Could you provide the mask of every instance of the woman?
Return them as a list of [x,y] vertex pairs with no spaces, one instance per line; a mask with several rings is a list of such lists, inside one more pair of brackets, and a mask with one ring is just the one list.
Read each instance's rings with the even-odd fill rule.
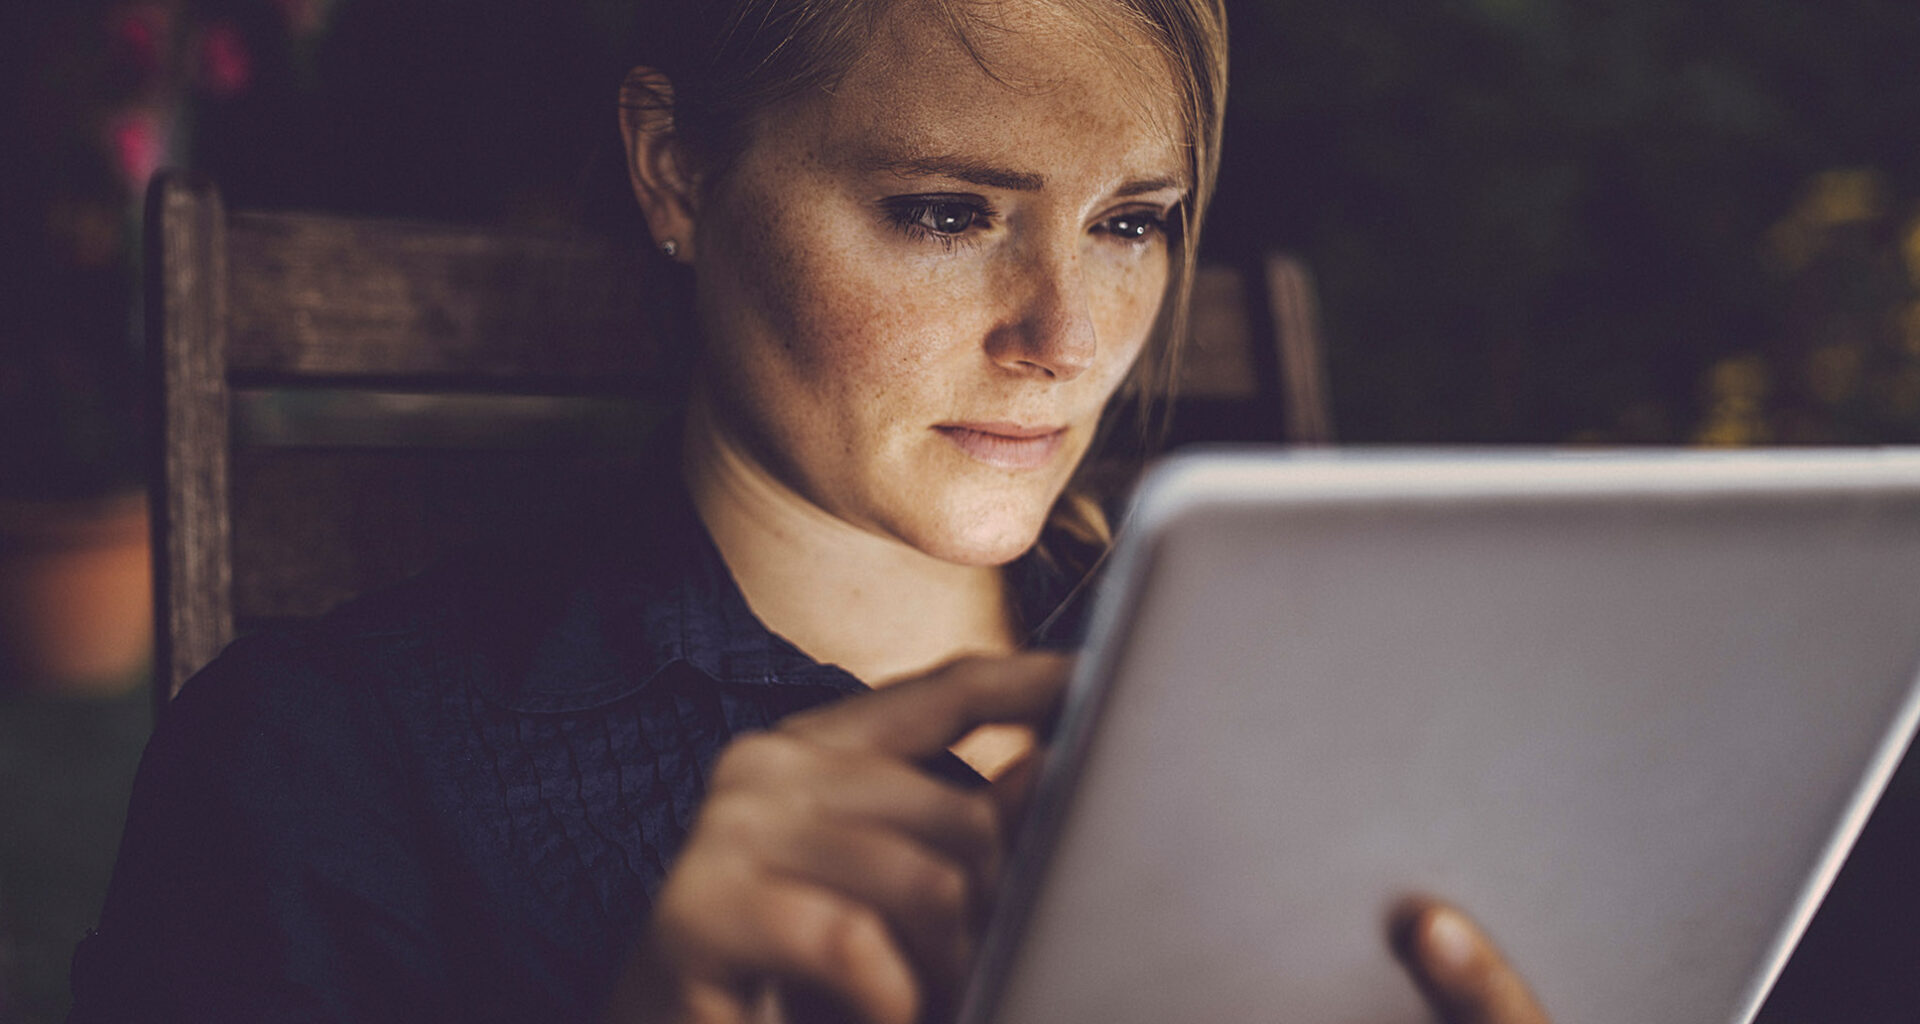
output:
[[[102,925],[75,956],[76,1020],[491,1020],[740,1021],[833,1014],[892,1024],[937,1017],[959,986],[999,870],[1032,736],[1060,692],[1062,662],[1021,650],[1071,638],[1072,591],[1105,536],[1097,511],[1069,486],[1112,403],[1164,393],[1218,150],[1225,30],[1214,0],[740,0],[687,4],[653,64],[628,75],[621,103],[632,185],[663,254],[692,268],[703,337],[675,457],[542,543],[500,548],[347,607],[311,629],[242,641],[187,687],[152,740]],[[1403,947],[1417,980],[1451,1021],[1540,1021],[1524,989],[1458,913],[1429,907],[1408,916]]]

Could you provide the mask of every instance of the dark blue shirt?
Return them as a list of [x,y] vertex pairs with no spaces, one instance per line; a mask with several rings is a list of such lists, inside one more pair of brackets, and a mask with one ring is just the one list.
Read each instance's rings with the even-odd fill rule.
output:
[[[537,539],[474,551],[406,584],[356,601],[311,626],[242,639],[190,682],[161,718],[139,771],[120,856],[98,928],[74,957],[74,1023],[199,1021],[589,1021],[633,944],[703,797],[708,768],[732,737],[866,687],[846,672],[814,661],[766,628],[751,612],[671,472],[625,497],[593,503],[616,513],[543,531]],[[1050,626],[1040,643],[1075,631],[1077,615],[1056,616],[1072,575],[1032,554],[1009,570],[1024,615]],[[928,768],[958,781],[979,781],[949,754]]]

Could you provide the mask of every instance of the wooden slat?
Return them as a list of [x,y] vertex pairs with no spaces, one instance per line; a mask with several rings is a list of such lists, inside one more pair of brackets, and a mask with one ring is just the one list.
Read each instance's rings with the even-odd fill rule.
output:
[[1262,392],[1262,378],[1252,352],[1255,333],[1250,316],[1252,309],[1243,276],[1230,266],[1209,265],[1200,267],[1195,278],[1190,317],[1190,341],[1180,363],[1179,395],[1191,399],[1251,400]]
[[228,366],[237,373],[400,377],[448,375],[506,380],[643,381],[662,371],[666,346],[685,337],[684,304],[666,300],[678,284],[660,263],[617,253],[609,246],[586,237],[302,214],[248,213],[232,217],[229,250],[232,269]]
[[227,341],[225,215],[218,195],[210,186],[163,174],[150,191],[148,213],[148,337],[159,394],[158,464],[152,500],[156,578],[156,695],[162,705],[186,678],[218,653],[232,638],[228,516],[227,392],[223,352]]
[[390,392],[336,388],[230,389],[232,444],[239,447],[403,448],[470,450],[542,450],[558,452],[632,451],[642,438],[669,414],[671,406],[663,400],[601,396]]
[[1331,444],[1335,436],[1316,289],[1306,263],[1286,253],[1271,253],[1265,258],[1263,270],[1276,340],[1279,347],[1280,377],[1287,427],[1287,440],[1296,444]]

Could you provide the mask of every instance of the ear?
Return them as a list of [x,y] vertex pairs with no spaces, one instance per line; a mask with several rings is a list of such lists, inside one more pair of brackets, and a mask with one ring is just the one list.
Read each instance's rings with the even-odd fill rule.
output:
[[690,263],[694,257],[694,230],[697,220],[698,176],[692,172],[685,145],[674,131],[672,84],[665,75],[652,68],[636,67],[625,76],[620,92],[620,118],[630,182],[657,247],[665,248],[670,241],[676,251],[671,258]]

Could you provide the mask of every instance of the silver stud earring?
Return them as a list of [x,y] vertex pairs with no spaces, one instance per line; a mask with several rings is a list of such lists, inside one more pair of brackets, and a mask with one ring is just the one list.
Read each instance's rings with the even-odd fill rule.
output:
[[668,259],[676,258],[679,246],[675,240],[669,239],[661,243],[661,251]]

